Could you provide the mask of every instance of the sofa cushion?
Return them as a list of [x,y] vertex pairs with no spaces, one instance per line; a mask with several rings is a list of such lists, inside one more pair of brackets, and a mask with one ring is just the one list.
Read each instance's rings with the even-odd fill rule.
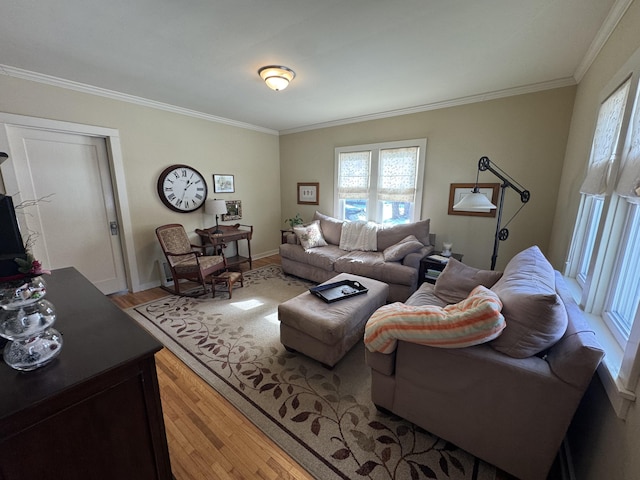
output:
[[279,250],[281,257],[300,263],[312,266],[327,271],[334,271],[334,264],[336,260],[342,256],[345,252],[341,250],[336,245],[328,245],[324,247],[311,249],[305,251],[301,245],[287,244],[281,244]]
[[343,251],[344,255],[337,259],[334,264],[334,271],[342,273],[348,273],[370,278],[390,284],[413,286],[417,281],[418,271],[412,267],[408,267],[396,262],[385,262],[382,252],[359,251],[345,252]]
[[425,282],[405,301],[406,305],[412,306],[433,305],[443,307],[447,305],[447,303],[438,297],[435,293],[434,285],[429,283]]
[[301,243],[304,249],[308,250],[312,248],[321,247],[327,245],[322,233],[319,220],[316,220],[307,225],[294,227],[294,231]]
[[314,215],[314,220],[320,220],[320,227],[323,233],[325,240],[330,244],[339,245],[341,236],[343,221],[323,214],[317,211],[316,211]]
[[512,258],[506,267],[503,275],[491,289],[500,297],[503,304],[503,312],[507,325],[502,335],[491,344],[492,348],[515,358],[525,358],[537,354],[550,347],[562,337],[567,327],[568,322],[566,310],[555,289],[555,271],[536,245],[521,252]]
[[378,251],[382,252],[387,248],[397,243],[409,235],[413,235],[424,245],[429,245],[429,233],[430,219],[412,223],[395,225],[382,228],[378,230],[377,243]]
[[466,265],[451,256],[445,267],[435,283],[435,294],[447,303],[456,303],[464,300],[476,286],[482,285],[490,289],[502,276],[502,272],[487,270],[480,270],[470,266]]
[[418,241],[414,235],[409,235],[399,242],[383,250],[383,255],[385,262],[395,262],[403,260],[406,255],[418,251],[424,247],[422,243]]
[[481,344],[498,337],[505,327],[505,320],[501,313],[502,305],[497,295],[482,285],[475,288],[464,301],[441,308],[433,305],[419,306],[410,306],[400,303],[395,303],[381,307],[371,316],[366,325],[364,340],[367,350],[388,353],[394,352],[398,340],[443,348],[461,348]]

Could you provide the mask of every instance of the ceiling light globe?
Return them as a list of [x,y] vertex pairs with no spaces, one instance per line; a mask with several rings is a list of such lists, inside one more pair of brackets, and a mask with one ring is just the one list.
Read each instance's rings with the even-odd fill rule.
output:
[[281,66],[275,66],[265,66],[258,70],[260,77],[264,80],[268,87],[275,91],[280,91],[286,88],[296,75],[295,72],[287,67]]

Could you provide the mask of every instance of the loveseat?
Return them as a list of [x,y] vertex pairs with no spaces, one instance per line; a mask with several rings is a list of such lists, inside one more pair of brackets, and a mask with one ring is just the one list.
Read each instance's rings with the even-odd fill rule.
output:
[[[541,480],[546,478],[577,407],[604,353],[558,272],[554,270],[536,246],[515,255],[502,273],[478,270],[451,259],[434,285],[425,283],[402,305],[385,305],[373,314],[365,329],[366,362],[371,369],[372,400],[379,409],[392,412],[509,473],[524,480]],[[492,322],[457,324],[447,326],[446,309],[465,301],[479,292],[499,303],[502,308]],[[439,313],[437,342],[443,337],[442,329],[448,329],[447,342],[452,345],[457,335],[462,348],[441,348],[430,345],[429,338],[413,339],[404,330],[414,330],[419,321],[411,323],[411,316],[422,312]],[[386,318],[395,321],[399,333],[394,344],[386,344],[391,353],[371,351],[368,342],[373,326]],[[484,331],[488,342],[480,339],[472,346],[463,346],[471,337],[477,337]],[[408,324],[401,317],[409,317]]]
[[316,212],[312,222],[308,225],[294,228],[295,233],[287,236],[286,242],[279,246],[283,272],[320,283],[327,281],[340,273],[348,273],[379,280],[389,285],[388,302],[404,301],[417,289],[420,261],[423,257],[433,251],[434,235],[429,232],[430,221],[426,220],[408,224],[395,225],[377,230],[374,250],[347,250],[340,248],[344,221]]

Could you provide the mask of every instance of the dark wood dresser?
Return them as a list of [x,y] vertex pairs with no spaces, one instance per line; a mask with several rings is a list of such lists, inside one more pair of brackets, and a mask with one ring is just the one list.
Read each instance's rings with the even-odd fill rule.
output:
[[46,298],[56,306],[57,318],[54,326],[62,335],[64,344],[60,354],[51,364],[31,372],[15,371],[0,359],[0,480],[76,480],[121,480],[172,479],[171,470],[155,366],[154,354],[163,346],[113,304],[74,268],[64,268],[44,277],[48,287]]

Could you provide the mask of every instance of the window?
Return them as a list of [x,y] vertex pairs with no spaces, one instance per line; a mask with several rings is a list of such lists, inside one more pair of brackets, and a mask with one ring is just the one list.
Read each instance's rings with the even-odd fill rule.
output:
[[[610,94],[602,103],[598,114],[587,175],[580,190],[581,201],[566,267],[565,275],[577,283],[581,306],[587,314],[607,352],[604,363],[610,378],[603,381],[619,416],[624,417],[629,404],[612,398],[614,389],[619,398],[633,400],[640,367],[638,340],[640,334],[640,288],[640,166],[640,109],[638,97],[638,70],[626,73],[626,79],[610,90]],[[640,67],[640,50],[632,59],[636,67]]]
[[368,220],[383,224],[394,224],[414,222],[420,219],[426,139],[415,140],[335,148],[336,164],[335,171],[336,181],[334,216],[349,221]]

